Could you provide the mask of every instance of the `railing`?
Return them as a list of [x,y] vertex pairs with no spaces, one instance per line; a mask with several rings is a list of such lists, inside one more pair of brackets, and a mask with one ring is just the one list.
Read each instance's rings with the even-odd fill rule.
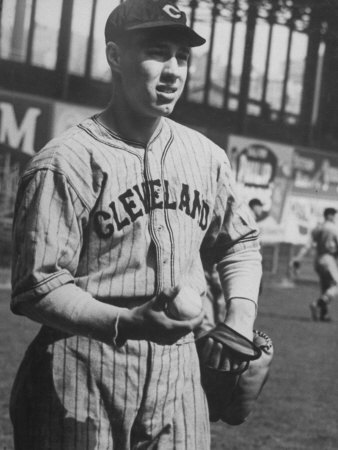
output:
[[[246,117],[251,116],[274,122],[311,127],[312,121],[318,117],[318,80],[322,75],[318,70],[324,57],[328,25],[321,3],[274,0],[178,0],[178,5],[186,12],[190,25],[207,38],[207,45],[193,50],[188,79],[184,96],[186,101],[236,114],[238,127],[237,132],[244,128]],[[102,104],[109,94],[110,73],[105,59],[103,33],[104,25],[108,12],[121,0],[88,0],[89,7],[85,9],[81,0],[55,0],[49,5],[47,22],[45,0],[3,0],[3,14],[14,19],[2,22],[1,64],[0,85],[6,87],[73,101]]]

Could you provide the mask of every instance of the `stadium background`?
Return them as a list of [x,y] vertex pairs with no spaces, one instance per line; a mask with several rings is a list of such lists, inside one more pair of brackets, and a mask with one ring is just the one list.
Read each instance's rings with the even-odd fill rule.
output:
[[[270,381],[262,397],[254,420],[242,428],[230,430],[222,425],[213,426],[213,448],[284,450],[338,448],[337,413],[337,364],[332,356],[337,350],[337,324],[313,326],[308,313],[308,302],[319,290],[312,283],[296,284],[290,278],[288,262],[299,246],[306,241],[310,230],[320,219],[324,206],[338,206],[338,1],[331,0],[178,0],[194,28],[208,40],[206,45],[192,52],[187,87],[174,115],[175,119],[199,130],[215,141],[228,153],[245,201],[257,196],[263,201],[266,218],[261,223],[266,284],[263,293],[258,324],[274,338],[278,350]],[[109,75],[104,56],[103,31],[105,16],[120,0],[1,0],[0,56],[0,308],[0,352],[3,368],[0,384],[0,448],[11,449],[11,429],[8,416],[8,395],[17,366],[28,342],[36,330],[36,325],[9,313],[9,292],[12,215],[18,177],[27,160],[48,140],[78,121],[104,107],[109,97]],[[299,276],[304,282],[316,281],[310,254]],[[333,305],[333,315],[337,317],[337,305]]]
[[[265,274],[282,279],[287,276],[287,263],[297,246],[305,242],[311,228],[320,220],[323,208],[329,205],[338,206],[338,155],[336,151],[338,140],[338,87],[337,40],[338,8],[336,0],[188,0],[180,0],[179,4],[185,11],[192,26],[207,39],[207,44],[193,51],[185,93],[175,112],[174,118],[201,131],[222,146],[230,157],[245,200],[258,196],[264,204],[266,219],[261,223]],[[48,140],[78,121],[105,106],[109,96],[110,73],[105,61],[103,31],[106,15],[120,0],[3,0],[1,13],[0,86],[0,249],[1,281],[6,282],[9,278],[11,220],[18,176],[26,160]],[[310,256],[301,276],[310,279],[314,277]]]

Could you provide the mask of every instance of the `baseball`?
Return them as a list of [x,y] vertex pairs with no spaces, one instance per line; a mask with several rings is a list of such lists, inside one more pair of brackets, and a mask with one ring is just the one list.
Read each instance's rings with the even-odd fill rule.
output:
[[185,286],[178,293],[175,298],[168,302],[167,308],[167,312],[168,316],[177,320],[189,320],[199,315],[203,307],[201,297],[199,293],[191,287]]

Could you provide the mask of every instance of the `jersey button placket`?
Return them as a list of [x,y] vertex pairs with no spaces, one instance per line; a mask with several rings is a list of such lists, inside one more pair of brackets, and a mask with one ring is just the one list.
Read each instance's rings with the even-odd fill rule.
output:
[[166,228],[161,224],[160,224],[156,226],[156,228],[157,234],[160,240],[162,249],[161,254],[162,252],[162,263],[163,265],[167,265],[169,261],[169,258],[167,254],[168,243],[166,243],[166,237],[167,239],[166,232]]
[[[164,262],[163,264],[164,253],[163,236],[165,232],[165,228],[163,223],[164,219],[164,210],[154,206],[154,202],[159,203],[163,200],[163,190],[162,186],[158,186],[154,184],[150,188],[150,199],[151,203],[150,218],[150,224],[155,243],[157,264],[157,285],[159,290],[162,290],[164,286]],[[161,158],[161,149],[158,149],[158,155],[154,150],[153,146],[149,146],[146,150],[147,172],[149,183],[155,183],[153,182],[161,179],[160,159],[158,162],[156,158]]]

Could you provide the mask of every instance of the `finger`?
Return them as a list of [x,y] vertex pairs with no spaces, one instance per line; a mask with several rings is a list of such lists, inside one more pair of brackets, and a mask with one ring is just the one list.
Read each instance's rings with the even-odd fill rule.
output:
[[[198,326],[202,323],[204,316],[203,310],[199,315],[192,319],[183,321],[170,318],[165,312],[166,307],[164,306],[161,310],[163,313],[162,322],[165,327],[167,331],[165,339],[165,343],[175,343],[181,338],[194,330]],[[164,298],[165,294],[160,294],[160,301]],[[160,308],[159,304],[159,300],[157,298],[157,307]]]
[[213,368],[218,369],[220,365],[222,352],[222,348],[223,348],[222,344],[218,342],[214,342],[213,346],[208,359],[208,366],[212,367]]
[[177,295],[178,291],[178,287],[176,286],[177,287],[167,288],[163,291],[156,297],[154,297],[154,309],[158,311],[164,311],[166,310],[168,301],[172,300]]
[[219,369],[223,371],[230,371],[228,372],[242,370],[242,368],[244,368],[246,363],[241,359],[240,359],[233,354],[234,353],[228,350],[228,349],[224,347],[222,353]]
[[202,309],[199,314],[199,315],[195,317],[190,320],[191,331],[198,327],[203,322],[205,315],[204,309]]
[[173,287],[167,288],[165,288],[162,293],[164,295],[168,298],[173,299],[178,293],[180,289],[180,286],[178,285]]
[[210,338],[206,338],[202,339],[196,341],[197,344],[199,356],[203,362],[203,363],[207,364],[210,355],[213,347],[213,343],[214,341]]
[[219,369],[222,371],[227,372],[231,372],[231,362],[229,358],[228,357],[224,357],[226,358],[223,358],[221,365]]
[[246,361],[232,360],[230,360],[231,366],[231,371],[244,371],[245,367],[246,367],[247,363]]
[[233,352],[229,351],[225,348],[223,348],[222,356],[220,366],[220,370],[224,371],[235,372],[240,372],[244,370],[246,366],[247,362],[242,358],[236,357],[236,356]]
[[153,298],[153,303],[152,307],[154,311],[165,311],[167,306],[167,304],[170,299],[164,292],[161,292],[158,296]]
[[219,368],[220,370],[229,372],[231,369],[231,360],[230,362],[229,352],[225,349],[223,349]]
[[188,331],[192,331],[200,325],[203,321],[205,314],[204,310],[202,309],[199,314],[195,317],[191,319],[187,320],[179,320],[171,319],[174,323],[175,321],[175,326],[180,327],[187,330]]

